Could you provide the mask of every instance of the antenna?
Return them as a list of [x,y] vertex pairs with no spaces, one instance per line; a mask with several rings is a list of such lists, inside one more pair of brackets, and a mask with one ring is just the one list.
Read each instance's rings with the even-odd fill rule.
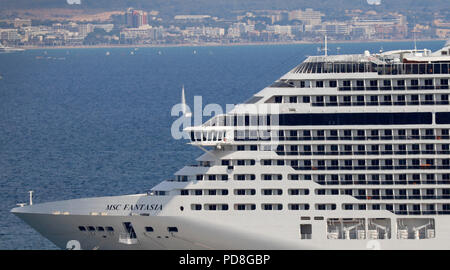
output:
[[327,39],[327,35],[325,35],[324,44],[324,48],[322,48],[322,44],[320,47],[317,47],[317,51],[320,52],[320,51],[324,51],[326,53],[323,55],[328,56],[328,48]]
[[414,52],[418,51],[417,50],[416,37],[415,32],[416,34],[415,26],[416,28],[416,24],[415,20],[416,18],[414,15],[414,25],[413,32],[414,48]]
[[414,46],[414,52],[418,51],[417,50],[417,46],[415,32],[416,32],[414,28],[413,30],[413,34]]

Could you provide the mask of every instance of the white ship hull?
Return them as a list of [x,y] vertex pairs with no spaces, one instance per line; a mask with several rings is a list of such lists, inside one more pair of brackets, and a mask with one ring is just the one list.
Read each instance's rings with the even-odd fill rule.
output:
[[[301,214],[274,213],[270,214],[259,212],[244,215],[238,214],[224,215],[220,213],[213,213],[209,215],[198,216],[178,214],[170,211],[162,211],[158,213],[145,211],[137,211],[132,214],[123,215],[104,210],[103,215],[99,212],[92,214],[75,214],[52,211],[61,208],[62,205],[71,205],[72,209],[94,208],[101,205],[105,206],[105,201],[109,204],[164,204],[170,207],[180,202],[157,201],[148,196],[118,196],[113,197],[73,200],[40,204],[29,206],[14,208],[12,212],[61,249],[71,248],[90,249],[159,250],[163,249],[172,250],[234,250],[238,249],[253,250],[271,250],[275,249],[290,250],[358,250],[375,249],[398,250],[450,249],[450,216],[435,217],[436,227],[436,238],[430,239],[396,239],[395,234],[389,239],[353,239],[331,240],[327,239],[326,226],[323,220],[312,220],[313,228],[313,237],[309,239],[300,239],[298,226]],[[114,232],[85,231],[81,232],[77,226],[111,226],[115,228]],[[348,216],[348,213],[324,212],[315,212],[307,211],[307,215],[316,214],[324,219]],[[120,238],[126,233],[123,224],[130,221],[136,233],[136,239]],[[178,232],[168,232],[168,227],[177,227]],[[153,232],[145,232],[145,226],[152,226]],[[367,215],[361,211],[361,216],[377,218],[377,215]],[[47,213],[42,213],[42,209],[47,209]],[[390,215],[382,213],[383,218]],[[393,219],[399,216],[391,215]]]

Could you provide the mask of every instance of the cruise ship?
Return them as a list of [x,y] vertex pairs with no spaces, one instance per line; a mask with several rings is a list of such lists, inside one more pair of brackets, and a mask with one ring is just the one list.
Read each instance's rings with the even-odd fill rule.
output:
[[434,52],[426,49],[415,49],[345,55],[327,55],[311,56],[270,85],[227,112],[216,115],[202,124],[183,128],[192,146],[201,148],[204,152],[193,165],[185,166],[175,173],[174,179],[162,181],[145,193],[120,196],[88,198],[33,204],[31,199],[10,211],[62,249],[263,249],[450,249],[450,41],[443,48]]

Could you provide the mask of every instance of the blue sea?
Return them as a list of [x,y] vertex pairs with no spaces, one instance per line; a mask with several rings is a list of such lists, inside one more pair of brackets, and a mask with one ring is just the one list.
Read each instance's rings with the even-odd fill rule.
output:
[[[0,249],[57,249],[54,245],[9,212],[17,203],[28,202],[28,190],[34,190],[34,203],[88,197],[116,195],[144,192],[162,180],[173,178],[172,174],[186,164],[192,164],[201,151],[184,140],[175,140],[171,135],[171,126],[176,117],[171,116],[172,106],[180,102],[182,84],[185,88],[187,104],[192,105],[194,96],[202,96],[203,104],[217,103],[222,106],[243,102],[255,93],[271,83],[305,59],[309,55],[317,55],[320,44],[304,45],[286,45],[211,47],[119,48],[29,50],[17,53],[0,54],[0,151]],[[346,43],[329,45],[331,54],[342,53],[361,53],[365,50],[372,51],[413,48],[412,42],[394,42],[390,43]],[[444,45],[443,41],[418,42],[418,47],[436,50]]]

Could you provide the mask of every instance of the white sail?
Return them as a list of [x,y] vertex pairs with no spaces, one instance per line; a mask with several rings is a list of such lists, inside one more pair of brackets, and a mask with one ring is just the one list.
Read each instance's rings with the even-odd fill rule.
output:
[[191,112],[188,112],[187,109],[185,97],[185,95],[184,84],[182,87],[182,96],[181,100],[182,108],[183,115],[186,117],[191,117]]

